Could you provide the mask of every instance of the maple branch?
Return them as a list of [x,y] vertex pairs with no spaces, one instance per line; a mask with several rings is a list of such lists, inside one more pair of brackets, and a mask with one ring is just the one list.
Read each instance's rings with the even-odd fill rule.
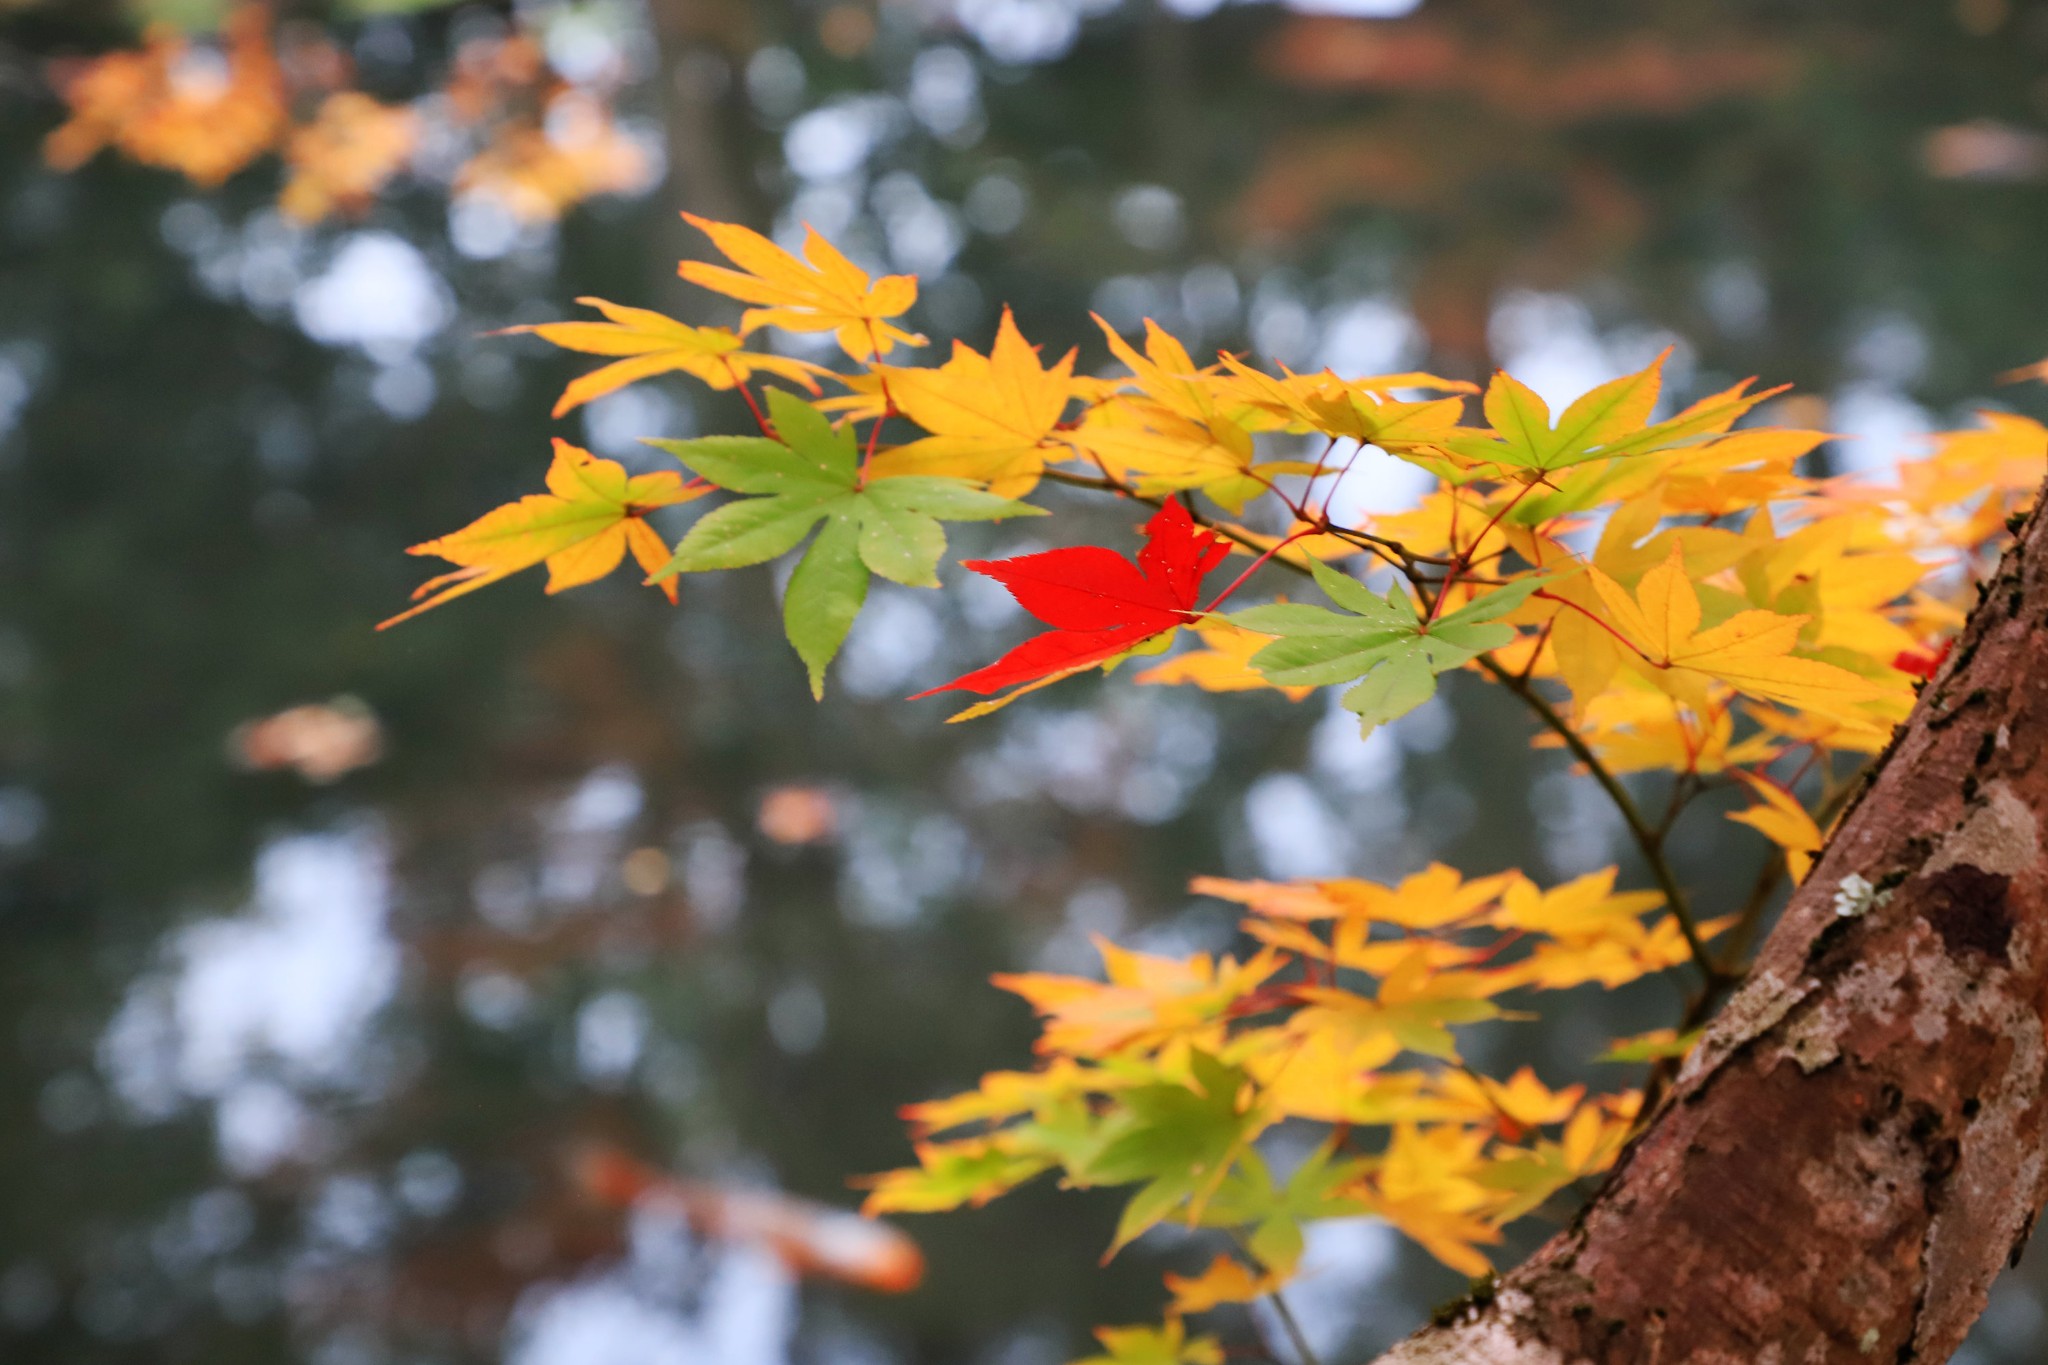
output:
[[1553,632],[1555,621],[1554,617],[1543,624],[1536,639],[1528,660],[1521,672],[1517,675],[1519,680],[1526,683],[1532,675],[1544,647]]
[[[1074,474],[1048,468],[1041,473],[1043,479],[1069,486],[1111,493],[1156,508],[1163,508],[1169,498],[1141,493],[1106,473],[1101,477]],[[1270,559],[1279,546],[1268,547],[1256,537],[1226,523],[1219,523],[1183,503],[1190,519],[1202,528],[1227,539],[1246,549],[1260,554],[1304,577],[1312,575],[1306,567],[1284,558]]]
[[1330,521],[1325,513],[1315,524],[1317,530],[1346,540],[1363,549],[1389,551],[1399,559],[1397,566],[1407,570],[1416,565],[1429,565],[1448,568],[1456,562],[1451,557],[1427,555],[1410,550],[1403,542],[1381,536],[1352,527],[1346,527]]
[[1589,771],[1621,815],[1683,935],[1707,990],[1718,989],[1728,979],[1703,939],[1689,899],[1663,851],[1662,842],[1622,783],[1571,725],[1532,684],[1495,662],[1490,655],[1481,655],[1478,662],[1485,671],[1523,701]]
[[[1434,619],[1435,614],[1447,597],[1449,590],[1463,573],[1470,569],[1472,556],[1501,521],[1539,483],[1531,481],[1524,484],[1492,517],[1473,540],[1467,550],[1459,553],[1444,577],[1425,624]],[[1458,504],[1454,494],[1452,501],[1452,513],[1455,520]],[[1455,542],[1455,525],[1452,536]]]
[[[1099,477],[1079,474],[1047,467],[1042,472],[1040,477],[1044,480],[1074,487],[1115,493],[1119,496],[1137,498],[1137,494],[1127,486],[1105,474]],[[1150,502],[1156,506],[1161,504],[1159,499],[1139,499]]]
[[1661,847],[1689,803],[1702,789],[1696,773],[1688,771],[1679,774],[1673,783],[1665,811],[1654,831],[1655,837]]
[[1313,527],[1305,527],[1292,533],[1263,551],[1243,572],[1220,592],[1216,596],[1204,610],[1204,614],[1212,612],[1227,599],[1282,549],[1298,540],[1315,533]]

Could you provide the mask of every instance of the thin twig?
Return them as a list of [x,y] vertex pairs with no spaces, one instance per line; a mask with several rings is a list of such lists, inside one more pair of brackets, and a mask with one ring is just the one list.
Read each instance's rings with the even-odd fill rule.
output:
[[[1276,1287],[1266,1294],[1297,1355],[1298,1365],[1321,1365],[1318,1357],[1309,1344],[1298,1321],[1287,1304],[1281,1291]],[[1250,1248],[1249,1239],[1240,1228],[1228,1229],[1228,1235],[1246,1257],[1262,1270],[1270,1269]]]
[[744,400],[762,434],[771,439],[776,439],[776,433],[755,399],[751,391],[729,359],[724,362],[735,388]]
[[1655,832],[1623,785],[1564,717],[1530,683],[1505,669],[1486,654],[1477,660],[1483,669],[1519,698],[1553,731],[1593,776],[1622,817],[1685,938],[1704,983],[1710,988],[1720,984],[1723,973],[1704,942],[1687,896],[1665,856]]
[[1319,1358],[1309,1344],[1303,1331],[1280,1290],[1276,1288],[1268,1295],[1275,1313],[1287,1334],[1301,1365],[1320,1365]]

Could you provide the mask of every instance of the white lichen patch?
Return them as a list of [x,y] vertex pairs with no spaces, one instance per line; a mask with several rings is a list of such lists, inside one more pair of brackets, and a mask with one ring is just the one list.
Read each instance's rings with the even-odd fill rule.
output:
[[1732,996],[1682,1065],[1677,1082],[1683,1085],[1710,1071],[1738,1049],[1776,1025],[1819,985],[1812,976],[1789,982],[1769,971],[1760,971]]
[[1380,1358],[1375,1365],[1583,1365],[1578,1359],[1568,1359],[1555,1348],[1544,1343],[1524,1340],[1515,1328],[1527,1318],[1534,1304],[1527,1292],[1510,1288],[1503,1290],[1490,1307],[1471,1320],[1428,1330],[1404,1341]]
[[1860,874],[1850,873],[1837,882],[1830,904],[1833,912],[1838,918],[1857,918],[1888,903],[1892,898],[1892,890],[1878,891],[1874,884]]
[[2032,1110],[2039,1097],[2039,1079],[2048,1065],[2048,1036],[2031,1002],[2014,991],[2015,976],[2001,968],[1975,979],[1975,991],[1963,990],[1963,974],[1952,967],[1953,977],[1935,983],[1960,1004],[1955,1016],[1960,1025],[2006,1041],[2007,1050],[2000,1074],[1976,1096],[1977,1110],[1961,1132],[1959,1157],[1924,1243],[1926,1310],[1919,1322],[1914,1345],[1925,1355],[1958,1341],[1983,1305],[1991,1283],[2004,1267],[2006,1253],[2041,1200],[2046,1155],[2031,1137]]
[[1906,960],[1887,959],[1855,964],[1786,1027],[1776,1057],[1793,1061],[1808,1075],[1840,1058],[1844,1042],[1867,1023],[1890,1021],[1905,1006],[1904,975],[1913,968],[1926,944],[1917,937]]
[[1981,803],[1955,832],[1946,838],[1922,871],[1931,876],[1954,866],[1969,865],[1988,873],[2014,876],[2034,866],[2042,857],[2039,823],[2033,811],[2004,781],[1995,781],[1984,787]]

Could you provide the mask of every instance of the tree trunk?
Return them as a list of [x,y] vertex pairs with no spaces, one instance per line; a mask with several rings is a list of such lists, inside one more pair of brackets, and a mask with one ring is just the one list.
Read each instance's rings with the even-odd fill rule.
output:
[[1482,1301],[1392,1349],[1379,1365],[1825,1365],[1946,1361],[1982,1310],[1998,1271],[2017,1260],[2048,1190],[2048,1047],[2048,875],[2040,829],[2048,808],[2048,520],[2037,507],[1983,592],[1949,662],[1929,685],[1761,952],[1745,983],[1709,1028],[1649,1126],[1581,1215]]

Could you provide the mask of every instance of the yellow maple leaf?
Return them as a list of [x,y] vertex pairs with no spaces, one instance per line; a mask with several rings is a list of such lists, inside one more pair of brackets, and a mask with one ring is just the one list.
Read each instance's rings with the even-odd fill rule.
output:
[[999,1071],[985,1074],[976,1089],[939,1099],[904,1106],[899,1112],[918,1136],[926,1136],[975,1123],[998,1123],[1079,1096],[1109,1092],[1134,1082],[1129,1076],[1111,1074],[1099,1068],[1084,1068],[1068,1057],[1055,1057],[1040,1069],[1031,1072]]
[[[1764,733],[1759,738],[1767,738],[1783,746],[1808,745],[1821,749],[1868,754],[1880,753],[1890,740],[1893,722],[1866,716],[1835,716],[1812,712],[1782,710],[1759,702],[1748,702],[1744,708],[1745,714],[1758,723]],[[1733,761],[1758,762],[1767,760],[1744,757]]]
[[1163,1276],[1163,1284],[1173,1297],[1169,1312],[1178,1315],[1206,1312],[1225,1304],[1249,1303],[1270,1293],[1283,1282],[1280,1277],[1255,1271],[1241,1261],[1219,1252],[1209,1266],[1196,1276],[1183,1276],[1169,1272]]
[[727,328],[691,326],[649,310],[618,305],[596,297],[582,297],[576,301],[601,312],[608,321],[529,324],[506,329],[501,334],[531,333],[565,349],[587,354],[625,357],[570,382],[551,414],[557,418],[592,400],[653,375],[678,371],[692,375],[717,391],[745,383],[757,372],[788,378],[817,393],[814,376],[826,373],[821,367],[797,359],[743,350],[739,336]]
[[1130,951],[1098,937],[1095,941],[1109,979],[1105,982],[1047,973],[1000,974],[992,978],[994,985],[1024,997],[1046,1021],[1037,1049],[1043,1053],[1089,1056],[1125,1051],[1145,1051],[1216,1028],[1231,1005],[1269,978],[1283,965],[1277,953],[1265,949],[1242,964],[1228,956],[1216,959],[1203,952],[1179,959]]
[[[1702,774],[1719,773],[1733,764],[1768,762],[1779,754],[1779,745],[1769,733],[1755,733],[1736,742],[1734,717],[1729,707],[1715,704],[1703,715],[1683,707],[1674,697],[1629,674],[1575,708],[1572,725],[1614,773],[1666,770]],[[1553,732],[1542,732],[1532,742],[1538,748],[1564,748],[1562,739]]]
[[1680,546],[1674,542],[1664,563],[1646,573],[1633,596],[1595,564],[1587,572],[1612,624],[1636,647],[1626,659],[1645,670],[1645,676],[1700,711],[1707,710],[1707,681],[1717,679],[1743,692],[1821,713],[1839,714],[1857,705],[1894,696],[1896,692],[1837,666],[1791,655],[1808,617],[1757,610],[1742,611],[1718,625],[1702,631],[1702,610]]
[[1754,606],[1812,612],[1814,619],[1801,638],[1817,648],[1846,649],[1863,655],[1877,665],[1888,665],[1903,652],[1918,650],[1921,636],[1902,622],[1918,615],[1909,595],[1929,574],[1931,566],[1884,535],[1877,508],[1821,518],[1791,534],[1768,539],[1742,561],[1738,571]]
[[1274,639],[1218,618],[1207,618],[1193,628],[1205,647],[1172,655],[1164,662],[1135,675],[1133,681],[1140,684],[1173,685],[1193,685],[1211,693],[1260,690],[1279,691],[1298,702],[1315,690],[1310,687],[1277,686],[1249,665],[1251,657]]
[[1824,834],[1799,801],[1776,782],[1758,774],[1739,769],[1734,772],[1759,800],[1745,811],[1730,812],[1726,818],[1753,827],[1783,850],[1788,871],[1794,884],[1802,881],[1825,840]]
[[845,352],[856,361],[887,354],[898,344],[923,346],[925,338],[889,323],[916,303],[917,283],[915,276],[891,275],[873,280],[808,225],[801,260],[759,233],[740,225],[716,222],[685,213],[685,219],[705,233],[738,270],[698,261],[682,261],[678,270],[682,279],[755,306],[742,315],[742,335],[765,325],[803,333],[832,332]]
[[[1024,340],[1006,306],[990,353],[984,356],[956,340],[952,358],[935,369],[890,368],[886,373],[886,393],[902,413],[930,433],[927,437],[878,454],[871,464],[871,476],[920,475],[952,476],[982,482],[997,496],[1022,497],[1036,487],[1049,449],[1047,444],[1070,398],[1073,350],[1049,368],[1041,365],[1035,348]],[[1053,446],[1051,453],[1064,458],[1065,449]]]
[[1413,508],[1372,517],[1371,530],[1376,534],[1396,541],[1413,554],[1439,556],[1469,556],[1468,564],[1483,565],[1495,560],[1509,546],[1510,536],[1520,530],[1495,520],[1495,504],[1458,490],[1438,489],[1424,496]]
[[1311,882],[1273,883],[1198,876],[1189,886],[1194,892],[1243,903],[1264,915],[1308,921],[1327,919],[1354,920],[1416,930],[1435,930],[1469,919],[1513,885],[1519,874],[1499,874],[1467,880],[1457,870],[1437,862],[1391,886],[1359,879],[1329,879]]
[[1483,1275],[1492,1267],[1478,1246],[1500,1243],[1501,1234],[1484,1215],[1504,1200],[1477,1180],[1485,1166],[1484,1149],[1490,1136],[1488,1130],[1449,1125],[1422,1128],[1409,1122],[1396,1125],[1376,1171],[1360,1195],[1371,1209],[1447,1265],[1466,1275]]
[[981,1207],[1053,1166],[1054,1156],[1023,1140],[1017,1132],[998,1133],[943,1142],[913,1142],[917,1165],[857,1179],[854,1183],[871,1191],[861,1206],[863,1214],[940,1212],[964,1206]]
[[1616,868],[1610,867],[1585,875],[1545,891],[1527,878],[1518,877],[1506,890],[1492,919],[1499,928],[1546,935],[1562,941],[1573,942],[1610,935],[1618,925],[1634,924],[1639,916],[1663,903],[1663,895],[1655,891],[1615,893]]
[[[1686,961],[1690,948],[1675,920],[1668,916],[1647,924],[1643,917],[1664,902],[1658,892],[1614,892],[1616,869],[1609,867],[1544,891],[1526,879],[1519,879],[1503,896],[1493,921],[1500,928],[1539,937],[1528,956],[1504,970],[1517,983],[1540,989],[1565,989],[1592,982],[1614,987]],[[1726,925],[1718,920],[1702,927],[1709,938]]]
[[1458,970],[1455,962],[1446,970],[1446,956],[1471,951],[1427,940],[1411,940],[1391,945],[1400,951],[1381,959],[1376,950],[1390,945],[1370,945],[1360,969],[1379,978],[1377,994],[1371,998],[1345,988],[1303,985],[1294,989],[1303,1006],[1289,1019],[1289,1026],[1305,1036],[1327,1030],[1348,1043],[1366,1043],[1390,1036],[1402,1049],[1453,1062],[1459,1056],[1452,1027],[1501,1017],[1503,1011],[1489,999],[1517,984],[1508,973]]
[[[409,554],[438,556],[462,567],[424,583],[412,594],[418,605],[379,624],[380,630],[543,562],[549,569],[548,594],[598,580],[616,568],[628,551],[649,575],[666,565],[672,551],[643,518],[651,509],[686,502],[709,492],[709,485],[687,486],[679,472],[664,471],[629,477],[623,466],[557,439],[547,479],[548,493],[530,495],[492,511],[459,531],[410,547]],[[672,579],[661,586],[675,601]]]
[[1137,393],[1114,393],[1095,404],[1065,439],[1114,474],[1131,479],[1141,493],[1152,495],[1197,488],[1234,514],[1268,487],[1273,474],[1316,472],[1317,464],[1275,460],[1255,467],[1254,433],[1218,402],[1210,384],[1211,372],[1196,366],[1180,342],[1148,319],[1144,354],[1131,347],[1101,317],[1095,317],[1114,355],[1130,370]]
[[1573,1085],[1554,1091],[1543,1084],[1532,1068],[1524,1066],[1503,1082],[1477,1072],[1449,1069],[1435,1077],[1433,1086],[1445,1117],[1476,1125],[1491,1125],[1509,1141],[1517,1141],[1529,1130],[1564,1122],[1578,1107],[1585,1094],[1585,1085]]
[[[1591,560],[1598,569],[1623,584],[1634,584],[1675,549],[1682,551],[1687,575],[1697,579],[1723,571],[1770,542],[1774,533],[1767,515],[1758,514],[1740,532],[1717,527],[1686,526],[1658,529],[1663,515],[1659,495],[1653,490],[1624,502],[1609,515]],[[1581,707],[1604,692],[1624,664],[1629,651],[1606,621],[1602,600],[1589,577],[1574,574],[1546,585],[1544,597],[1561,601],[1551,621],[1551,661]],[[1544,547],[1538,547],[1545,564],[1556,563]]]
[[1442,453],[1441,442],[1455,430],[1464,410],[1461,398],[1402,401],[1391,396],[1394,389],[1417,388],[1460,393],[1477,393],[1477,386],[1421,373],[1390,374],[1344,381],[1333,372],[1300,375],[1287,370],[1277,379],[1226,354],[1221,361],[1228,374],[1210,377],[1206,383],[1215,398],[1243,405],[1284,428],[1361,442],[1395,454]]
[[1435,1116],[1438,1111],[1424,1092],[1424,1077],[1414,1069],[1381,1073],[1375,1070],[1399,1054],[1401,1044],[1388,1033],[1362,1038],[1334,1030],[1277,1027],[1251,1031],[1237,1040],[1242,1052],[1242,1065],[1261,1087],[1262,1103],[1277,1116],[1305,1119],[1327,1123],[1386,1124],[1394,1121]]
[[1161,1326],[1099,1327],[1093,1330],[1106,1353],[1075,1361],[1071,1365],[1224,1365],[1225,1355],[1220,1342],[1212,1336],[1186,1338],[1184,1325],[1178,1317],[1171,1317]]
[[1750,428],[1696,445],[1643,455],[1605,471],[1599,502],[1622,501],[1654,489],[1666,515],[1722,517],[1775,500],[1795,497],[1811,485],[1793,473],[1798,460],[1833,438],[1828,432],[1782,428]]
[[1980,428],[1944,433],[1935,438],[1935,451],[1923,460],[1903,462],[1899,468],[1901,491],[1909,505],[1924,512],[1978,502],[1988,491],[1991,504],[2003,504],[2000,494],[2031,495],[2040,485],[2044,463],[2048,463],[2048,425],[2021,415],[1986,410],[1977,414],[1986,424]]

